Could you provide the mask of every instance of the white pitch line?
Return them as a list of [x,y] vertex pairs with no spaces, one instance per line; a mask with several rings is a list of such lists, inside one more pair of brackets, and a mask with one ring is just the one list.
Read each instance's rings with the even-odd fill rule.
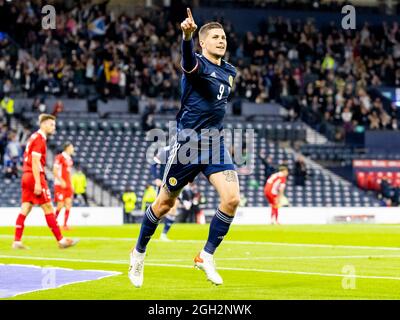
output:
[[47,257],[27,256],[22,256],[4,255],[0,255],[0,258],[10,258],[14,259],[31,260],[35,260],[56,261],[77,262],[97,263],[114,264],[124,264],[128,263],[128,260],[96,260],[84,259],[64,258],[55,258]]
[[[322,259],[320,260],[327,259],[358,259],[381,258],[400,258],[400,255],[353,255],[331,256],[287,256],[265,257],[253,257],[249,255],[248,257],[228,258],[216,258],[216,261],[236,261],[259,260],[293,260]],[[191,259],[162,259],[152,260],[150,259],[145,261],[154,262],[162,262],[166,261],[171,262],[185,262]]]
[[[365,246],[343,245],[321,244],[290,243],[274,242],[252,241],[223,240],[223,244],[231,244],[238,245],[236,244],[253,245],[280,246],[297,247],[324,248],[329,248],[334,249],[336,248],[345,249],[377,250],[394,251],[400,251],[400,247],[393,247],[371,246]],[[121,241],[134,242],[138,238],[129,238],[107,237],[79,237],[79,239],[86,241]],[[173,243],[205,243],[205,240],[171,240],[167,242],[157,239],[152,239],[152,242]],[[37,239],[54,239],[54,237],[48,236],[27,236],[28,238]],[[13,238],[15,235],[0,235],[0,238]]]
[[[345,274],[324,273],[283,270],[259,269],[246,268],[224,267],[219,267],[218,270],[237,271],[249,272],[270,273],[290,274],[303,275],[319,276],[334,277],[339,277],[343,278],[344,276],[348,277],[366,279],[372,279],[395,280],[400,280],[400,277],[381,276],[363,275],[353,275],[349,276]],[[62,261],[99,263],[120,264],[126,264],[129,262],[118,260],[112,261],[114,260],[87,260],[79,259],[57,258],[28,257],[0,255],[0,258],[11,258],[33,260],[45,260]],[[181,268],[192,269],[193,266],[177,264],[153,263],[146,263],[147,266],[166,267]]]

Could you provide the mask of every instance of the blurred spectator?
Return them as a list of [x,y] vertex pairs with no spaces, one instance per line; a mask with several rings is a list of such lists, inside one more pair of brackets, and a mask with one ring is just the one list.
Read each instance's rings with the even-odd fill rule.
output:
[[124,216],[123,214],[124,223],[132,223],[133,221],[133,217],[131,214],[134,210],[136,206],[137,197],[135,193],[132,188],[127,188],[126,193],[125,191],[122,195],[122,199],[124,206]]
[[192,208],[194,217],[196,222],[199,223],[200,220],[201,222],[201,216],[203,215],[202,210],[200,207],[201,200],[202,196],[196,183],[191,183],[190,186],[194,196],[193,195]]
[[4,98],[0,101],[1,108],[3,109],[5,117],[6,117],[6,122],[7,126],[11,127],[11,120],[14,114],[14,100],[10,97],[8,93],[5,92]]
[[142,130],[144,131],[148,131],[155,128],[155,124],[154,117],[156,109],[156,105],[152,102],[150,102],[150,103],[147,107],[147,109],[142,116]]
[[298,156],[295,162],[294,169],[294,185],[296,186],[300,186],[304,187],[307,175],[307,168],[303,157],[302,156]]
[[145,213],[146,209],[148,206],[149,205],[155,201],[157,194],[156,190],[155,189],[151,184],[147,184],[143,194],[142,201],[141,211]]
[[5,150],[8,142],[8,126],[4,123],[0,123],[0,160],[2,164],[3,162]]
[[73,173],[71,180],[75,198],[83,198],[84,202],[87,207],[89,205],[86,191],[87,185],[87,179],[80,166],[78,164],[77,168],[77,172]]
[[390,204],[392,201],[392,199],[394,194],[393,189],[388,180],[387,177],[383,177],[380,185],[381,189],[380,192],[383,198],[383,199],[390,200]]
[[268,179],[273,173],[277,172],[276,166],[273,164],[273,160],[272,156],[267,156],[269,157],[263,156],[260,152],[259,156],[264,166],[264,170],[265,180],[269,180]]
[[189,183],[184,187],[180,196],[180,203],[182,204],[180,208],[179,213],[176,219],[176,222],[183,223],[187,222],[191,223],[195,222],[195,207],[198,213],[199,209],[198,205],[200,197],[196,193],[194,186],[193,188],[194,183]]
[[63,100],[57,100],[53,107],[52,115],[56,116],[60,113],[64,111],[64,105],[62,101]]
[[19,127],[17,131],[17,138],[19,142],[22,149],[23,150],[25,150],[26,145],[29,138],[31,134],[31,130],[26,126],[22,127]]
[[9,139],[7,145],[5,149],[4,158],[4,173],[7,178],[16,178],[19,176],[19,172],[21,168],[22,158],[22,150],[20,145],[17,139],[17,135],[15,131],[11,131],[9,134]]
[[[372,86],[398,86],[400,82],[400,30],[397,23],[365,24],[360,31],[350,33],[329,24],[318,26],[311,20],[300,21],[278,17],[269,17],[260,23],[258,32],[250,31],[242,36],[234,31],[231,22],[224,20],[230,48],[226,58],[239,67],[232,97],[259,103],[274,101],[281,103],[289,109],[288,120],[295,120],[299,117],[333,140],[343,140],[346,132],[383,129],[398,130],[399,113],[392,108],[384,108],[381,101],[372,101],[367,89]],[[105,102],[110,98],[129,96],[130,111],[136,112],[139,99],[143,97],[159,97],[176,100],[180,98],[179,78],[181,74],[179,44],[181,37],[179,25],[174,23],[178,17],[170,9],[153,7],[131,16],[106,10],[107,2],[99,6],[86,1],[70,9],[57,11],[59,23],[55,34],[41,29],[41,7],[34,1],[23,0],[7,3],[5,15],[12,17],[18,23],[4,25],[5,29],[19,46],[26,49],[15,54],[13,45],[8,42],[0,53],[0,77],[2,81],[2,89],[5,93],[18,92],[31,97],[44,94],[57,96],[84,97],[86,90],[95,90]],[[151,127],[152,115],[149,111],[144,122]],[[47,106],[39,104],[34,108],[43,112]],[[308,5],[301,6],[295,2],[290,6],[306,9]],[[319,7],[331,8],[336,6],[319,4]],[[280,7],[279,3],[268,5]]]

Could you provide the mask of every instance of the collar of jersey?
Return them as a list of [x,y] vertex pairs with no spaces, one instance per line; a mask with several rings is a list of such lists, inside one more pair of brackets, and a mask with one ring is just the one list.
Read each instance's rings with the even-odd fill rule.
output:
[[63,150],[62,154],[64,157],[64,158],[68,159],[72,158],[64,151]]
[[40,129],[37,131],[46,141],[47,139],[46,134]]

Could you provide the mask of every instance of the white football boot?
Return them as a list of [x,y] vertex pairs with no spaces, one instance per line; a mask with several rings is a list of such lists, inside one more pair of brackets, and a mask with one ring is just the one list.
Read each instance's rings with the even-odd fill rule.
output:
[[21,241],[14,241],[12,245],[12,249],[19,249],[23,250],[30,249],[24,245],[23,244]]
[[128,273],[129,278],[132,283],[135,287],[139,288],[142,286],[144,277],[144,263],[145,253],[140,253],[135,250],[137,249],[134,249],[130,254],[130,265]]
[[207,279],[216,285],[221,285],[223,284],[223,280],[216,270],[216,268],[214,260],[213,255],[210,254],[202,250],[195,258],[194,260],[195,264],[195,267],[205,272]]
[[172,241],[168,238],[167,234],[163,233],[161,233],[160,238],[161,241]]

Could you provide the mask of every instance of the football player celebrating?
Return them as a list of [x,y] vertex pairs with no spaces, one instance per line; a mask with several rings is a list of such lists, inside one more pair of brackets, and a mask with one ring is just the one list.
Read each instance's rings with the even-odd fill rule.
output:
[[47,137],[55,132],[56,119],[53,115],[41,114],[39,118],[40,129],[31,135],[26,146],[23,158],[23,175],[21,180],[22,194],[22,202],[21,211],[17,218],[14,241],[12,247],[15,249],[26,249],[21,240],[24,229],[24,223],[27,216],[31,211],[34,205],[38,205],[43,209],[47,223],[54,235],[60,248],[68,248],[76,244],[79,241],[70,239],[64,238],[57,223],[53,208],[51,201],[51,195],[47,183],[44,170],[46,163],[46,152],[47,148],[46,143]]
[[63,152],[57,155],[54,162],[53,171],[55,181],[54,184],[54,200],[57,204],[56,213],[56,218],[58,218],[61,210],[65,207],[63,230],[68,230],[69,228],[67,224],[71,208],[72,207],[73,191],[71,180],[71,169],[73,165],[73,161],[71,157],[74,153],[74,145],[70,142],[65,143],[63,148]]
[[[221,285],[223,280],[217,271],[214,262],[214,253],[227,233],[240,201],[239,182],[232,159],[224,145],[223,128],[223,120],[225,113],[228,97],[232,89],[233,81],[236,75],[236,68],[221,58],[225,55],[227,44],[226,36],[222,25],[216,22],[211,22],[202,26],[199,31],[199,40],[202,51],[201,55],[194,53],[193,35],[197,28],[191,12],[188,7],[187,18],[180,24],[183,33],[182,46],[182,64],[183,76],[181,82],[182,93],[180,110],[177,115],[177,133],[176,138],[170,149],[170,155],[165,171],[162,187],[154,203],[148,208],[144,217],[136,246],[131,253],[130,269],[128,275],[134,286],[141,287],[143,282],[144,261],[147,244],[154,233],[161,218],[170,211],[183,187],[194,179],[201,172],[207,177],[220,196],[220,203],[210,225],[208,239],[204,247],[194,260],[195,266],[205,272],[207,279],[217,285]],[[201,141],[201,156],[188,163],[181,160],[185,153],[186,142],[188,132],[194,137],[197,147]],[[217,148],[213,143],[207,145],[204,150],[203,141],[209,142],[206,137],[211,132],[217,132]]]

